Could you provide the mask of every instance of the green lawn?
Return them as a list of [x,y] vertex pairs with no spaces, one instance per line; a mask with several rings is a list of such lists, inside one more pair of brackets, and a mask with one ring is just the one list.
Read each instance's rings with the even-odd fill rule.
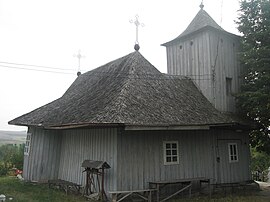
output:
[[227,190],[227,194],[220,192],[219,193],[215,192],[212,196],[211,199],[207,196],[202,196],[194,197],[190,199],[189,198],[181,199],[176,199],[169,202],[269,202],[270,200],[270,190],[266,191],[261,191],[255,187],[244,190],[240,188],[238,190],[236,187],[232,194],[232,192]]
[[65,192],[53,189],[49,189],[47,184],[36,184],[24,182],[19,180],[15,177],[0,177],[0,194],[4,194],[7,198],[6,202],[10,201],[9,198],[13,198],[12,202],[63,202],[61,201],[68,202],[78,202],[87,201],[86,199],[81,196],[78,196],[70,194],[66,195]]
[[270,200],[270,198],[266,197],[258,196],[228,196],[224,197],[214,197],[211,199],[210,199],[206,197],[201,197],[189,199],[183,199],[169,201],[172,202],[269,202]]
[[[21,181],[14,177],[0,177],[0,194],[4,194],[7,198],[7,202],[9,201],[8,198],[13,198],[12,202],[72,202],[77,202],[88,201],[81,196],[78,196],[71,194],[66,195],[65,192],[53,189],[49,189],[47,184],[37,184],[29,183]],[[270,196],[262,196],[259,191],[247,191],[249,192],[240,193],[238,192],[233,195],[225,196],[221,194],[214,194],[212,198],[210,199],[206,196],[192,197],[194,198],[188,199],[189,198],[171,200],[170,202],[199,202],[197,201],[204,202],[263,202],[270,202]]]

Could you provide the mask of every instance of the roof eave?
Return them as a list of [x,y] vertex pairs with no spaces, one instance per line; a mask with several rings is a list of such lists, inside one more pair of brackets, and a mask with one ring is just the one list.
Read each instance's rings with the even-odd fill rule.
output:
[[161,44],[161,46],[165,46],[166,47],[171,45],[178,41],[188,38],[194,35],[206,30],[210,30],[225,34],[226,35],[228,35],[232,37],[238,38],[242,37],[241,36],[228,32],[227,31],[218,29],[211,26],[207,26],[203,27],[191,33],[183,35],[184,36],[181,36],[182,34],[174,39],[165,43]]
[[239,124],[235,122],[231,122],[229,123],[222,123],[204,124],[197,124],[191,125],[193,124],[187,125],[176,125],[178,124],[172,125],[168,124],[146,125],[136,125],[126,124],[125,126],[125,130],[147,130],[209,130],[214,127],[230,127],[238,125]]

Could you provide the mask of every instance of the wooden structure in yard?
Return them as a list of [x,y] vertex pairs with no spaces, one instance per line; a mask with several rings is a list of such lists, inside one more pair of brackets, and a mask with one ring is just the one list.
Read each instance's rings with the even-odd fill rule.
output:
[[[193,182],[199,182],[200,187],[200,191],[203,183],[207,183],[208,187],[209,195],[211,199],[211,188],[210,179],[209,179],[202,177],[199,177],[195,178],[188,178],[182,179],[168,180],[170,181],[165,180],[163,181],[159,181],[149,182],[149,187],[157,190],[157,198],[156,196],[157,202],[162,202],[166,201],[179,194],[186,190],[190,191],[189,192],[189,197],[191,197],[191,193],[192,185]],[[173,184],[175,185],[179,184],[183,186],[178,190],[168,196],[167,197],[160,201],[160,190],[163,188],[167,185],[171,185]]]
[[152,194],[158,190],[156,189],[145,189],[141,190],[137,190],[121,191],[111,191],[108,193],[112,195],[112,202],[119,202],[125,200],[126,198],[134,195],[141,199],[145,201],[151,202],[152,200]]
[[182,33],[176,38],[168,42],[163,44],[166,48],[167,52],[167,66],[168,74],[188,76],[192,79],[207,98],[218,110],[225,112],[235,112],[235,102],[234,95],[240,92],[240,86],[242,82],[241,75],[241,68],[238,55],[240,44],[240,37],[230,33],[221,28],[209,15],[203,8],[203,5],[200,10],[184,32]]
[[104,183],[105,179],[104,180],[105,173],[105,169],[109,169],[110,167],[106,162],[100,161],[84,160],[82,164],[82,166],[84,169],[83,173],[84,172],[86,172],[86,182],[85,186],[84,193],[86,196],[90,196],[93,194],[98,194],[99,197],[102,201],[107,198],[104,187]]
[[[173,44],[185,38],[180,39],[166,44],[169,58],[169,72],[175,75],[164,74],[159,71],[137,51],[115,60],[95,69],[80,75],[69,88],[61,98],[21,116],[9,122],[10,124],[28,126],[29,146],[24,158],[24,168],[23,176],[25,180],[34,181],[43,181],[59,179],[79,184],[86,181],[86,175],[82,175],[81,163],[86,159],[91,159],[96,161],[107,162],[111,167],[104,175],[104,193],[119,194],[141,193],[139,191],[149,190],[149,182],[174,182],[175,180],[183,182],[189,179],[209,179],[211,184],[218,184],[243,182],[251,179],[249,167],[250,158],[248,133],[250,128],[246,123],[233,116],[221,112],[211,104],[211,100],[204,91],[199,90],[197,81],[185,76],[176,75],[177,68],[173,65],[172,69],[172,61],[177,60],[172,52],[177,46]],[[217,32],[232,37],[216,27],[215,29],[208,26],[197,31],[191,37],[199,37],[193,40],[193,47],[203,47],[196,44],[207,43],[211,54],[217,49],[214,45],[209,46],[211,40],[207,37]],[[205,64],[199,74],[207,74],[206,69],[211,72],[206,62],[202,63],[202,55],[191,58],[194,64]],[[204,55],[205,61],[213,61],[212,57]],[[190,43],[182,41],[184,50]],[[210,83],[201,83],[202,86],[210,84],[208,90],[212,91],[211,87]],[[205,15],[205,11],[201,10],[198,15]],[[206,39],[202,43],[200,34]],[[228,39],[223,37],[223,43]],[[232,88],[237,85],[232,82]],[[196,57],[201,60],[195,62]]]

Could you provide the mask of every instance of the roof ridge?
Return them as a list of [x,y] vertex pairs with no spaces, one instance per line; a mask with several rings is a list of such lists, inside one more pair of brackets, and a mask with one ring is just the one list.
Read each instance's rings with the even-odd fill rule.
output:
[[[133,60],[132,65],[132,67],[128,69],[127,75],[124,76],[124,81],[121,86],[121,89],[110,102],[110,104],[106,105],[105,110],[106,112],[108,108],[113,108],[117,109],[117,119],[120,120],[121,118],[122,111],[125,110],[127,105],[125,104],[127,101],[126,96],[125,96],[128,92],[128,86],[130,86],[130,84],[135,77],[131,75],[134,75],[134,71],[135,71],[134,67],[138,67],[137,66],[139,63],[139,58],[137,57],[131,57],[133,58],[128,57],[128,61],[125,61],[126,63],[132,60]],[[132,55],[133,54],[139,54],[142,58],[146,60],[138,51],[136,51],[132,53],[127,55],[128,56]],[[147,75],[155,75],[157,74],[152,74],[144,73]],[[142,79],[141,75],[137,77]],[[151,62],[150,64],[152,65]]]
[[[122,83],[120,88],[121,90],[117,92],[117,96],[116,94],[113,99],[111,99],[109,103],[104,107],[104,111],[109,111],[106,109],[114,108],[118,107],[117,114],[114,114],[118,116],[118,120],[120,119],[119,112],[121,112],[122,109],[125,108],[126,104],[125,106],[123,102],[117,102],[119,101],[121,97],[125,97],[124,96],[120,96],[124,94],[123,91],[127,89],[124,87],[126,87],[128,83],[130,83],[131,78],[130,77],[131,69],[129,69],[128,74],[128,76],[124,76],[123,79],[124,79],[123,83]],[[118,59],[122,59],[132,54],[132,53],[120,58]],[[103,114],[102,110],[97,116]],[[129,60],[132,58],[128,58]],[[125,63],[127,62],[126,60]],[[120,105],[120,109],[119,107]]]

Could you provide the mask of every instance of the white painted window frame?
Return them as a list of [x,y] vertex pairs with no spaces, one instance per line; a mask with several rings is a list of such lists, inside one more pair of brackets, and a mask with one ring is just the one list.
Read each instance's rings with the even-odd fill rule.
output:
[[[179,164],[179,146],[178,141],[163,141],[163,151],[164,161],[164,165],[174,165]],[[176,158],[177,156],[177,161],[167,162],[167,158],[168,156],[171,157],[175,155],[170,154],[172,155],[167,155],[166,152],[168,149],[166,147],[167,144],[176,144],[176,153],[177,151]],[[171,150],[172,152],[172,149]]]
[[[238,150],[238,148],[237,143],[228,143],[228,151],[229,159],[229,163],[234,163],[239,161]],[[235,153],[231,153],[230,147],[232,146],[235,147]],[[233,157],[232,156],[237,158],[235,159],[230,158]]]
[[27,133],[25,146],[24,151],[24,155],[28,156],[30,152],[31,144],[31,138],[32,134],[31,133]]

